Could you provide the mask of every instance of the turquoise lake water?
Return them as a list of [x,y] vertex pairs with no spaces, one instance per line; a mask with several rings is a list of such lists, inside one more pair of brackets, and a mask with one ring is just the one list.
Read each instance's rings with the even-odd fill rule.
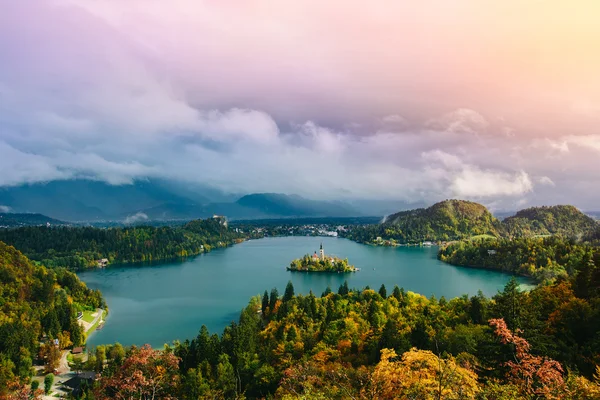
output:
[[[329,285],[335,292],[346,279],[351,288],[363,288],[368,285],[377,291],[383,282],[390,294],[395,285],[428,296],[452,298],[463,294],[474,295],[480,290],[489,297],[504,287],[511,276],[503,273],[478,269],[455,267],[436,260],[437,247],[375,247],[359,244],[345,239],[316,237],[282,237],[247,241],[229,248],[216,250],[185,261],[163,263],[149,266],[131,265],[82,272],[78,276],[91,288],[101,290],[107,302],[110,313],[104,328],[91,334],[88,341],[89,346],[118,342],[125,345],[150,343],[154,348],[177,339],[194,338],[203,324],[213,333],[221,333],[223,328],[238,317],[250,298],[274,287],[283,295],[287,282],[292,280],[296,293],[308,294],[311,289],[318,297]],[[356,273],[340,274],[295,272],[286,271],[286,267],[292,259],[317,250],[322,242],[327,254],[349,259],[350,263],[362,270]],[[527,284],[528,280],[519,277],[520,283]]]

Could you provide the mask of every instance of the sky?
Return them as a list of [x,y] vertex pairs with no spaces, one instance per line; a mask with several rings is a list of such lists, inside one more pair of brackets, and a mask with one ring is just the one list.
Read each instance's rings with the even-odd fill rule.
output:
[[496,209],[513,209],[542,204],[573,204],[585,210],[600,210],[600,3],[595,0],[426,0],[422,1],[292,0],[127,0],[0,0],[0,187],[67,179],[94,179],[117,185],[157,178],[208,185],[235,193],[270,192],[293,193],[316,199],[377,199],[432,203],[449,197],[476,200]]

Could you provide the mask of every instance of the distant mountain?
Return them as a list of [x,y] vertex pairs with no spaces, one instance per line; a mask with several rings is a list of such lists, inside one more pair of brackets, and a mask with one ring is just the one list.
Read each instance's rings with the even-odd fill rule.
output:
[[40,213],[59,220],[75,222],[88,221],[130,221],[141,222],[149,220],[189,220],[208,217],[215,214],[224,215],[231,219],[242,219],[333,216],[357,216],[362,214],[345,203],[308,200],[299,196],[279,194],[254,194],[241,197],[224,193],[216,189],[203,185],[167,182],[162,180],[147,180],[137,181],[130,185],[110,185],[103,182],[84,180],[65,180],[12,187],[0,187],[0,212],[6,210],[19,213]]
[[360,212],[347,205],[342,203],[309,200],[299,196],[269,193],[270,194],[252,194],[244,196],[234,202],[218,202],[198,205],[194,204],[165,203],[154,207],[140,210],[148,219],[155,220],[204,218],[216,215],[225,215],[231,220],[277,218],[308,217],[337,217],[360,216]]
[[570,237],[578,237],[586,235],[598,228],[598,222],[575,207],[570,205],[557,205],[555,206],[545,206],[528,208],[517,212],[514,216],[508,217],[503,220],[503,225],[509,237],[515,237],[558,234]]
[[[230,219],[241,219],[248,218],[250,219],[268,217],[268,215],[242,206],[235,203],[212,203],[200,205],[196,204],[187,204],[166,203],[153,207],[138,211],[151,220],[187,220],[210,217],[216,214],[226,216]],[[126,217],[132,217],[129,213]]]
[[0,213],[0,228],[12,227],[45,225],[49,224],[54,226],[55,225],[66,225],[66,222],[54,219],[41,214],[27,213]]
[[499,221],[490,213],[486,207],[478,203],[462,200],[446,200],[435,204],[428,208],[423,208],[396,213],[391,215],[384,221],[383,226],[388,229],[396,230],[407,238],[421,238],[421,240],[449,240],[484,234],[498,236]]
[[65,180],[12,187],[0,188],[0,205],[9,208],[15,212],[37,212],[51,217],[69,221],[86,221],[118,219],[135,214],[141,210],[168,205],[175,207],[183,207],[197,206],[215,201],[221,201],[228,197],[221,195],[216,189],[205,188],[206,195],[202,194],[203,187],[198,185],[188,185],[184,188],[181,184],[174,184],[160,180],[149,180],[137,181],[130,185],[110,185],[103,182],[84,180]]
[[403,210],[407,210],[426,207],[428,203],[422,202],[410,202],[398,200],[386,200],[364,199],[351,199],[344,202],[354,209],[360,210],[363,215],[378,216],[387,216]]
[[261,193],[259,194],[252,194],[244,196],[237,201],[236,204],[245,208],[253,210],[258,213],[270,216],[297,217],[316,216],[329,217],[356,216],[362,214],[345,203],[337,202],[332,202],[309,200],[297,195],[289,195],[273,193]]
[[506,218],[513,216],[516,214],[516,211],[497,211],[492,214],[498,219],[502,221],[503,220]]

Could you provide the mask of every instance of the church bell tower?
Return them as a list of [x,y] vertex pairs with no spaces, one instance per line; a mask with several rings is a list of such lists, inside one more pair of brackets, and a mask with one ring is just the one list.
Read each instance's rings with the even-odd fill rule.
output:
[[325,259],[325,256],[322,243],[321,242],[320,249],[320,259],[323,260]]

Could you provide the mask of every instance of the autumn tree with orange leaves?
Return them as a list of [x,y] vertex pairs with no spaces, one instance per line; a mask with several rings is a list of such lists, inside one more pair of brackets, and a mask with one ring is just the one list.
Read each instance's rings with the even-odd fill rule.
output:
[[132,348],[130,352],[119,369],[111,377],[104,377],[99,380],[99,386],[96,391],[96,399],[101,400],[107,399],[128,400],[167,400],[176,399],[179,382],[178,367],[179,359],[169,351],[153,350],[148,344],[140,348]]
[[6,388],[1,388],[7,390],[7,394],[0,394],[0,400],[41,400],[43,397],[43,390],[39,389],[32,389],[30,385],[23,381],[17,378],[15,378],[6,384]]
[[514,360],[507,361],[506,365],[509,369],[507,377],[510,382],[518,387],[522,395],[529,396],[542,396],[545,398],[561,398],[565,391],[565,383],[563,377],[564,370],[559,362],[546,357],[535,356],[530,353],[531,346],[525,339],[510,331],[507,327],[504,319],[490,319],[489,325],[495,328],[495,334],[499,337],[502,344],[509,345],[513,347],[513,356]]

